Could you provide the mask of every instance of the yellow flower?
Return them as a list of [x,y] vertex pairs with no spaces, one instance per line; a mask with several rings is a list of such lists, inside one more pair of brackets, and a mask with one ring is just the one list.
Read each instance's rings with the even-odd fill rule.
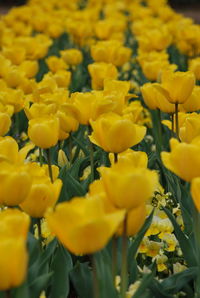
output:
[[73,48],[75,49],[69,49],[61,51],[60,52],[62,59],[64,60],[66,64],[71,65],[77,65],[81,63],[83,59],[83,56],[81,51],[77,49]]
[[[0,290],[7,290],[11,288],[16,287],[22,284],[25,279],[26,275],[27,268],[28,262],[28,256],[26,248],[26,244],[24,240],[19,238],[3,237],[5,238],[1,238],[0,247],[0,273],[1,277],[0,282]],[[10,261],[13,260],[12,262]]]
[[196,207],[199,213],[200,211],[200,178],[198,177],[196,178],[194,178],[191,183],[191,192],[192,198]]
[[144,138],[146,131],[146,127],[135,124],[130,120],[113,113],[102,114],[96,121],[90,121],[93,131],[89,137],[91,142],[97,145],[103,149],[108,152],[118,153],[122,152],[131,147],[139,143]]
[[65,166],[69,167],[69,161],[65,153],[61,148],[58,152],[58,163],[59,167],[63,167]]
[[[148,160],[147,154],[145,152],[139,151],[135,151],[131,149],[127,149],[127,150],[118,154],[117,157],[118,164],[127,164],[129,163],[134,169],[135,167],[142,168],[147,168]],[[110,159],[112,166],[115,162],[114,161],[114,154],[109,153],[109,159]]]
[[181,141],[188,143],[190,143],[197,137],[199,137],[200,133],[200,115],[196,113],[191,113],[193,114],[186,114],[185,120],[184,121],[180,126],[179,133]]
[[195,85],[195,78],[194,74],[190,71],[185,72],[181,72],[177,71],[177,72],[168,71],[164,71],[162,74],[162,84],[159,89],[166,97],[169,102],[175,104],[175,103],[182,104],[187,101],[187,100],[192,93],[193,89]]
[[184,111],[189,112],[198,111],[200,108],[200,99],[199,101],[200,95],[200,86],[195,86],[191,94],[184,104],[182,106],[184,110]]
[[180,143],[175,139],[171,139],[170,142],[171,151],[170,153],[166,152],[162,152],[161,155],[162,160],[166,168],[167,168],[181,178],[185,180],[190,182],[193,178],[200,176],[200,158],[199,160],[200,152],[200,144],[197,142],[193,142],[190,144],[184,143]]
[[158,176],[156,172],[145,168],[134,168],[130,162],[124,163],[119,162],[114,164],[111,168],[101,167],[99,169],[106,194],[108,198],[116,208],[124,208],[129,209],[135,208],[143,204],[152,196],[154,191],[157,186],[158,182]]
[[53,116],[45,116],[47,117],[36,118],[29,121],[28,131],[28,135],[30,139],[35,145],[45,149],[56,145],[58,141],[59,135],[59,121],[57,117]]
[[39,69],[39,65],[37,61],[33,61],[28,60],[24,61],[20,64],[19,69],[23,72],[24,72],[26,77],[30,79],[31,78],[35,77],[35,76],[37,73]]
[[[59,197],[62,185],[62,181],[59,179],[55,179],[52,184],[49,176],[45,175],[45,171],[42,172],[40,166],[36,164],[34,164],[34,169],[32,185],[30,190],[29,193],[26,198],[20,205],[21,208],[32,217],[39,218],[44,216],[44,214],[49,207],[53,207],[57,201]],[[31,172],[31,168],[30,166],[30,170]]]
[[164,264],[168,261],[168,257],[165,255],[158,255],[157,257],[156,255],[156,260],[157,268],[158,272],[161,272],[167,269],[167,266]]
[[63,59],[56,56],[51,56],[49,57],[45,60],[47,64],[49,69],[54,73],[58,71],[59,70],[66,70],[67,66],[67,65]]
[[0,112],[0,136],[2,136],[6,134],[9,130],[11,125],[11,121],[10,116],[6,113]]
[[51,212],[46,214],[47,223],[52,231],[65,246],[74,254],[91,254],[103,248],[116,231],[119,225],[123,221],[124,215],[124,211],[122,210],[107,214],[104,212],[103,203],[100,197],[94,197],[87,198],[75,198],[69,202],[62,203],[56,206],[55,212]]
[[198,58],[190,59],[189,62],[189,70],[193,72],[194,72],[195,76],[197,80],[200,80],[200,57],[196,57]]
[[104,79],[108,79],[106,78],[113,79],[117,79],[118,73],[117,69],[113,64],[103,63],[105,62],[100,62],[98,63],[94,63],[89,65],[88,68],[91,78],[92,82],[92,88],[98,90],[103,88]]

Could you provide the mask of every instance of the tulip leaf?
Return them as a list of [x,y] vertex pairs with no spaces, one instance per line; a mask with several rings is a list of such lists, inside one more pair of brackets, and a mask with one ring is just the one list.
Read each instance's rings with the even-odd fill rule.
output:
[[20,286],[19,287],[14,289],[12,292],[12,297],[15,298],[29,298],[30,296],[29,290],[27,282],[24,283]]
[[174,231],[175,235],[179,242],[179,244],[180,246],[186,261],[189,267],[195,266],[197,261],[196,260],[194,249],[191,242],[191,237],[190,239],[185,235],[176,221],[176,220],[169,210],[167,208],[163,207],[163,209],[171,221],[174,227]]
[[198,273],[198,268],[196,267],[191,267],[179,273],[172,275],[164,280],[161,284],[162,288],[167,292],[170,294],[175,294],[181,291],[186,285],[188,283],[192,280],[195,279]]
[[111,259],[106,249],[105,249],[100,252],[96,253],[94,256],[94,260],[96,267],[98,283],[99,293],[99,297],[102,298],[108,298],[106,297],[112,298],[116,298],[117,296],[117,292],[113,285],[112,279],[111,266]]
[[71,270],[70,275],[70,279],[72,282],[75,290],[79,298],[86,298],[93,297],[93,287],[92,274],[90,269],[88,265],[88,263],[83,263],[77,262],[74,268]]
[[51,293],[49,297],[52,298],[56,297],[57,298],[63,298],[68,297],[69,292],[70,288],[69,283],[69,273],[73,266],[71,255],[60,245],[59,245],[57,249],[53,258],[52,263],[51,269],[54,273],[51,279]]
[[38,296],[42,293],[41,292],[46,290],[50,282],[51,278],[53,274],[53,272],[49,272],[42,275],[35,279],[30,285],[30,289],[31,297],[33,298],[40,297]]
[[167,293],[164,289],[162,285],[159,281],[154,278],[149,286],[149,289],[151,293],[150,297],[167,298],[172,298],[175,296],[171,296],[173,295]]
[[140,231],[139,231],[130,247],[129,246],[128,254],[128,258],[129,270],[132,263],[132,259],[136,257],[135,256],[139,247],[140,244],[145,234],[149,227],[150,227],[153,216],[154,211],[154,209],[146,220]]
[[144,297],[145,292],[146,290],[152,282],[154,274],[154,272],[152,272],[148,274],[145,274],[141,282],[141,284],[132,297],[133,298],[139,298]]

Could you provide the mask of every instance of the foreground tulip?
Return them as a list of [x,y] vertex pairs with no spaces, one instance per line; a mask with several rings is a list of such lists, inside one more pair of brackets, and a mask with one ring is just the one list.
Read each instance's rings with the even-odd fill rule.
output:
[[146,132],[146,128],[133,123],[131,120],[120,116],[114,113],[108,113],[101,116],[95,121],[91,121],[91,125],[93,130],[92,134],[89,137],[91,142],[97,145],[103,149],[108,152],[118,153],[122,152],[131,147],[141,142],[144,137]]
[[0,212],[0,223],[1,221],[0,230],[0,277],[0,290],[8,290],[11,288],[16,287],[22,284],[25,279],[27,270],[28,262],[28,257],[26,247],[26,240],[30,222],[29,216],[16,209],[7,209]]
[[161,154],[162,160],[166,168],[167,168],[181,178],[189,182],[194,178],[200,176],[200,158],[199,160],[200,152],[200,143],[198,142],[193,142],[189,144],[185,143],[179,143],[179,141],[175,139],[171,139],[170,142],[171,151],[170,153],[166,152],[162,152]]
[[24,240],[19,238],[20,239],[6,237],[5,238],[1,238],[0,247],[0,277],[1,275],[0,282],[0,290],[7,290],[11,288],[16,287],[22,284],[25,279],[26,275],[27,268],[28,262],[28,257],[26,249],[26,244]]
[[111,168],[101,167],[100,166],[99,170],[107,197],[112,203],[116,208],[124,208],[129,210],[133,208],[137,208],[139,205],[143,205],[148,199],[150,199],[158,184],[158,176],[156,172],[145,168],[138,167],[134,168],[130,162],[125,163],[117,162]]
[[183,107],[184,111],[188,112],[192,112],[200,110],[200,86],[195,86],[192,92],[192,93],[187,100],[183,105]]
[[122,210],[107,214],[104,210],[102,201],[100,197],[94,196],[95,197],[83,198],[75,198],[69,202],[62,203],[57,206],[54,212],[47,213],[46,217],[48,225],[52,231],[65,246],[74,254],[90,254],[100,250],[104,247],[115,232],[124,218],[124,211]]
[[59,135],[59,121],[57,117],[51,116],[45,116],[47,117],[36,118],[29,121],[28,134],[29,137],[32,142],[39,147],[44,149],[52,147],[56,145],[58,141]]
[[194,178],[191,183],[191,192],[192,198],[196,207],[199,213],[200,211],[200,177],[196,177],[198,178]]
[[83,56],[81,51],[77,49],[74,48],[70,49],[64,50],[60,52],[61,54],[62,59],[64,60],[66,64],[71,65],[77,65],[81,63],[83,59]]

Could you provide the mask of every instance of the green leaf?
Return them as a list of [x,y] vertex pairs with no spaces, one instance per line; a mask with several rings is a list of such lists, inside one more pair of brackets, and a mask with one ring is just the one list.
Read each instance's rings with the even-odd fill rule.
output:
[[179,293],[186,284],[188,284],[191,280],[195,279],[198,273],[198,268],[196,267],[191,267],[179,273],[172,275],[164,280],[161,284],[162,288],[167,292],[171,294],[175,294]]
[[154,273],[152,272],[149,274],[145,274],[141,282],[141,284],[135,293],[132,297],[133,298],[138,298],[145,297],[142,295],[144,295],[146,290],[149,286],[151,283],[152,282]]
[[132,262],[133,258],[134,259],[140,244],[145,234],[149,227],[150,227],[153,216],[154,211],[154,209],[146,220],[140,231],[139,231],[130,247],[129,246],[128,254],[128,258],[129,270],[130,270]]
[[69,292],[70,288],[69,283],[69,273],[70,271],[73,267],[71,256],[61,245],[59,245],[53,258],[52,263],[51,269],[54,273],[51,279],[51,285],[50,298],[55,298],[53,297],[60,298],[64,298],[68,297]]
[[112,298],[116,298],[117,296],[117,292],[114,286],[113,285],[111,267],[111,259],[107,249],[105,249],[100,252],[96,253],[94,256],[94,261],[96,265],[97,279],[98,279],[99,297],[102,298],[108,298],[106,297]]
[[33,281],[30,285],[30,289],[31,297],[34,298],[39,297],[42,291],[45,291],[49,284],[51,277],[53,273],[54,272],[49,272],[51,273],[46,273],[40,276]]
[[75,290],[77,294],[80,298],[86,298],[93,297],[93,287],[92,274],[90,269],[88,265],[88,263],[83,263],[77,262],[77,263],[70,273],[70,278],[73,284]]
[[186,261],[189,267],[195,266],[197,262],[193,246],[190,239],[183,233],[180,227],[176,221],[175,217],[173,216],[169,210],[164,207],[163,208],[163,209],[171,221],[174,227],[174,232],[176,237],[178,241]]
[[29,298],[30,296],[29,289],[27,284],[26,282],[24,283],[19,287],[13,290],[12,293],[12,297],[15,298]]

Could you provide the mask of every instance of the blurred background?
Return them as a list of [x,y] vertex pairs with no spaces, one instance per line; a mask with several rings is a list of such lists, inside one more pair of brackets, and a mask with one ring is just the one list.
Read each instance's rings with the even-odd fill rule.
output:
[[[182,13],[186,16],[194,18],[194,20],[198,23],[200,23],[200,0],[169,0],[169,4],[178,12]],[[26,0],[0,0],[0,13],[6,13],[10,7],[15,6],[22,5],[26,3]],[[49,0],[45,0],[43,1],[47,1]],[[67,0],[65,1],[69,1],[71,0]]]

